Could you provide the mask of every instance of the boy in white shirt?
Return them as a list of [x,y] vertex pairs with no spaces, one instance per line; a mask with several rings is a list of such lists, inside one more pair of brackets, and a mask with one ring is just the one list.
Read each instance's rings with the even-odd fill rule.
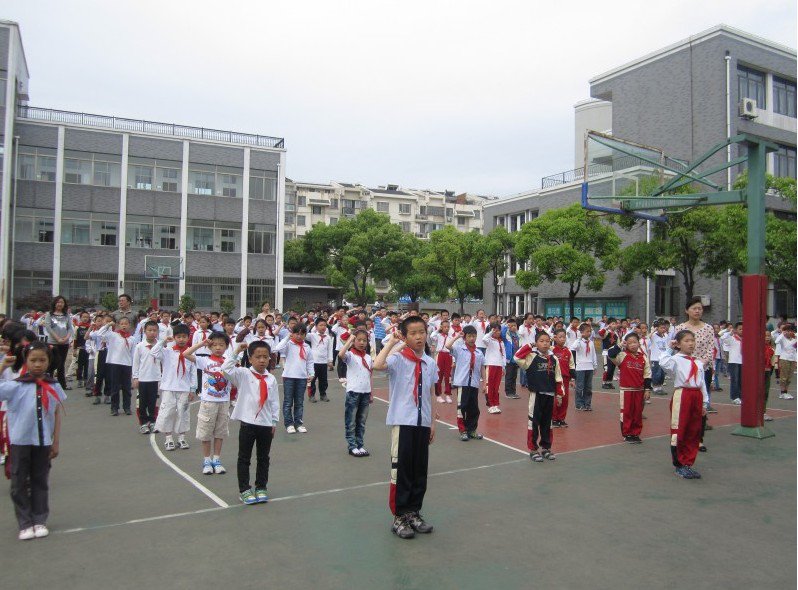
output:
[[663,391],[663,386],[665,378],[665,372],[660,368],[659,363],[663,355],[666,354],[669,348],[671,339],[668,330],[667,322],[655,322],[655,331],[650,338],[651,344],[650,357],[651,365],[653,394],[658,395],[666,395]]
[[438,402],[452,403],[451,391],[452,389],[452,376],[453,360],[450,351],[446,346],[450,332],[449,319],[443,319],[438,323],[438,327],[433,329],[429,339],[434,357],[439,371],[439,380],[435,387],[435,394]]
[[144,325],[142,341],[137,344],[134,350],[132,372],[132,387],[138,391],[138,414],[141,434],[148,434],[155,431],[155,412],[159,383],[161,379],[161,363],[150,355],[150,351],[157,342],[159,330],[158,324],[153,321],[149,321]]
[[[255,341],[248,346],[244,343],[238,344],[237,353],[247,349],[251,368],[235,367],[235,358],[227,358],[222,367],[223,373],[238,390],[238,400],[232,414],[231,419],[240,421],[237,472],[240,500],[245,504],[263,503],[268,501],[267,488],[268,481],[271,445],[279,418],[278,389],[276,379],[268,372],[267,368],[271,360],[271,351],[265,342]],[[250,466],[253,448],[257,444],[255,487],[254,491],[250,485]]]
[[119,416],[119,391],[122,390],[122,407],[125,415],[131,415],[131,381],[133,357],[133,349],[135,345],[135,338],[130,332],[130,321],[125,317],[121,317],[114,331],[113,316],[108,316],[106,325],[97,332],[108,351],[105,364],[106,377],[105,384],[105,395],[110,397],[111,407],[110,416]]
[[[173,327],[173,336],[158,342],[150,351],[150,355],[162,362],[161,394],[162,398],[156,422],[156,430],[165,433],[165,450],[174,451],[176,446],[172,436],[175,431],[178,435],[178,444],[181,449],[188,449],[189,445],[185,439],[185,434],[189,429],[190,418],[188,412],[189,394],[195,388],[196,372],[194,363],[185,358],[190,330],[184,323]],[[170,342],[174,342],[174,346],[168,346]]]
[[457,425],[460,433],[461,441],[466,442],[472,439],[480,440],[484,437],[477,431],[478,421],[480,413],[478,395],[484,389],[486,381],[486,371],[484,363],[484,355],[476,346],[476,329],[469,325],[449,338],[446,344],[447,348],[452,350],[452,355],[456,363],[453,381],[453,385],[458,388]]
[[373,365],[371,356],[366,352],[369,336],[367,331],[359,327],[345,342],[342,349],[338,353],[339,362],[344,362],[347,366],[347,388],[345,406],[345,433],[349,454],[356,457],[364,457],[370,454],[364,447],[364,438],[366,422],[369,411],[369,404],[373,402],[371,385]]
[[780,391],[779,398],[791,400],[795,397],[788,393],[788,389],[793,375],[796,369],[796,359],[797,345],[795,329],[795,325],[791,324],[786,324],[781,326],[781,333],[775,339],[775,353],[779,370]]
[[595,346],[592,336],[592,327],[586,323],[579,325],[580,337],[570,348],[574,355],[576,385],[575,410],[592,411],[592,380],[594,371],[597,365]]
[[[501,381],[505,371],[506,361],[507,363],[504,347],[504,341],[501,335],[501,325],[498,323],[494,323],[480,341],[478,336],[477,342],[483,344],[485,359],[485,364],[487,368],[487,396],[488,413],[496,414],[501,413],[499,389]],[[478,327],[476,332],[479,333]]]
[[327,395],[328,383],[327,372],[333,368],[333,351],[334,349],[333,336],[328,332],[326,320],[319,318],[315,324],[315,331],[310,333],[308,337],[310,344],[314,367],[314,376],[310,384],[309,399],[312,403],[316,403],[316,384],[318,381],[318,387],[321,401],[326,402],[330,402]]
[[305,388],[310,386],[314,368],[313,358],[310,347],[305,341],[306,332],[303,324],[297,324],[293,327],[291,336],[279,342],[273,352],[280,352],[285,351],[286,360],[282,375],[284,395],[283,406],[283,413],[287,434],[308,432],[303,423],[304,396]]
[[741,394],[742,343],[742,337],[743,325],[741,321],[735,324],[734,329],[721,332],[720,337],[721,343],[728,348],[729,355],[728,360],[728,364],[730,376],[730,397],[732,402],[736,405],[742,405]]
[[[210,350],[205,346],[200,346],[194,349],[195,345],[205,342],[213,332],[210,328],[210,319],[206,316],[201,316],[198,321],[198,328],[194,331],[189,345],[196,351],[193,356],[201,357],[210,356]],[[199,395],[202,387],[203,377],[202,370],[197,367],[197,394]]]
[[490,333],[491,327],[484,310],[479,309],[475,318],[470,322],[472,326],[474,326],[477,331],[477,345],[482,351],[484,355],[485,352],[485,345],[483,341],[486,335]]

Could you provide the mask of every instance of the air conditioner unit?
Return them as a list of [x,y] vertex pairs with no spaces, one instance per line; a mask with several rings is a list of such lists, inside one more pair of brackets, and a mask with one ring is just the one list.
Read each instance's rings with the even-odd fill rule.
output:
[[703,307],[710,307],[711,305],[711,299],[709,295],[702,295],[700,296],[701,300],[701,303]]
[[758,117],[758,108],[757,103],[755,99],[745,98],[740,101],[739,107],[739,116],[746,119],[750,120],[754,119]]

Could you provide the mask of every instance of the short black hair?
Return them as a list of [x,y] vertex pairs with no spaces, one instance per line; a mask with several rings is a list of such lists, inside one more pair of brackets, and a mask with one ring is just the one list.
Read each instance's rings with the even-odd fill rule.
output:
[[692,331],[688,330],[681,330],[675,334],[675,339],[679,344],[682,340],[682,339],[688,335],[695,337],[695,335]]
[[255,340],[251,342],[247,350],[248,356],[249,358],[253,358],[254,352],[261,348],[266,348],[270,356],[271,352],[271,347],[265,341]]
[[567,332],[563,329],[562,328],[558,329],[555,329],[553,333],[553,335],[556,335],[561,333],[564,334]]
[[173,336],[184,335],[189,336],[190,332],[189,327],[183,324],[178,324],[173,327]]
[[120,295],[119,294],[118,298],[123,298],[127,299],[128,302],[132,302],[132,299],[130,295],[126,293],[124,293]]
[[698,303],[698,304],[702,304],[702,308],[703,307],[702,298],[699,296],[695,296],[686,302],[685,306],[685,310],[687,310],[694,305]]
[[399,328],[402,335],[406,337],[409,327],[414,324],[423,324],[426,328],[426,322],[419,316],[410,316],[399,324]]
[[236,323],[233,319],[228,317],[224,322],[224,325],[236,325]]
[[477,335],[476,327],[469,325],[463,327],[462,331],[464,336],[467,335]]
[[211,335],[209,336],[208,340],[223,340],[228,345],[230,341],[229,338],[225,333],[217,331],[212,331]]
[[154,321],[148,321],[144,324],[144,328],[146,331],[146,328],[153,326],[157,328],[158,328],[158,323]]
[[542,330],[538,332],[535,339],[535,342],[539,341],[541,338],[545,337],[551,339],[549,335],[544,330],[543,332]]
[[450,315],[450,319],[459,319],[461,318],[460,314],[455,312]]
[[735,323],[735,329],[739,327],[743,326],[743,322],[739,322]]
[[639,342],[640,338],[636,332],[628,332],[624,337],[624,341],[626,341],[630,339],[631,338],[637,339]]
[[24,352],[25,359],[27,362],[27,358],[32,351],[37,350],[41,350],[45,352],[47,356],[49,362],[52,362],[53,358],[52,352],[49,345],[41,341],[37,340],[32,342],[26,346]]

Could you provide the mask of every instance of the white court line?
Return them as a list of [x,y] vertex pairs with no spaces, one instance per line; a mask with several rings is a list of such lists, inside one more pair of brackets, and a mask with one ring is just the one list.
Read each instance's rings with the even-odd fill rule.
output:
[[150,436],[150,445],[157,456],[168,466],[184,479],[204,494],[221,508],[227,508],[229,505],[207,488],[178,467],[165,456],[158,446],[155,436]]

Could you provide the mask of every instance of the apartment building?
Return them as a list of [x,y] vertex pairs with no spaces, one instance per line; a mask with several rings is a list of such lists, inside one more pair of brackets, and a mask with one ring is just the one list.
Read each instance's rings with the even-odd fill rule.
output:
[[454,191],[437,191],[401,188],[394,184],[370,188],[359,184],[336,182],[321,184],[288,180],[286,188],[285,221],[285,240],[302,236],[317,223],[332,225],[342,219],[354,217],[361,209],[370,208],[389,215],[392,222],[400,225],[403,231],[414,234],[420,238],[427,238],[431,232],[441,228],[445,225],[452,225],[461,231],[482,230],[482,209],[493,197],[464,193],[456,195]]
[[[29,74],[18,24],[0,20],[0,113],[2,117],[2,200],[0,204],[0,311],[11,312],[15,298],[38,291],[99,301],[106,293],[129,293],[139,306],[155,297],[163,308],[174,309],[184,294],[192,296],[201,310],[232,306],[236,313],[259,306],[264,300],[282,308],[283,205],[285,198],[285,146],[283,138],[45,108],[29,105]],[[152,281],[144,278],[146,255],[170,256],[182,259],[182,279]]]
[[[540,187],[484,206],[484,232],[502,224],[511,232],[548,210],[580,201],[584,170],[584,135],[587,130],[600,131],[642,144],[661,148],[671,157],[691,161],[730,136],[743,132],[761,136],[779,145],[779,151],[769,156],[768,171],[777,176],[796,178],[796,50],[725,25],[720,25],[620,66],[590,79],[590,99],[575,104],[574,147],[574,169],[544,177]],[[645,317],[681,315],[684,302],[681,278],[672,270],[661,270],[653,280],[639,279],[621,286],[615,273],[610,273],[601,293],[579,292],[575,311],[577,316],[626,315]],[[548,315],[566,315],[567,289],[558,284],[543,284],[529,293],[514,282],[519,263],[511,258],[507,274],[501,278],[499,299],[494,303],[492,280],[489,276],[484,287],[486,305],[503,313],[533,312]],[[699,277],[694,293],[703,297],[710,319],[735,318],[739,315],[739,298],[736,277],[730,276],[716,280]],[[776,284],[769,287],[768,314],[794,316],[796,304],[793,288]],[[766,202],[768,209],[785,218],[796,219],[795,206],[769,194]],[[644,226],[630,232],[618,231],[625,244],[647,239]],[[713,180],[729,185],[743,167],[720,173]],[[716,155],[714,162],[733,161],[745,146]]]

